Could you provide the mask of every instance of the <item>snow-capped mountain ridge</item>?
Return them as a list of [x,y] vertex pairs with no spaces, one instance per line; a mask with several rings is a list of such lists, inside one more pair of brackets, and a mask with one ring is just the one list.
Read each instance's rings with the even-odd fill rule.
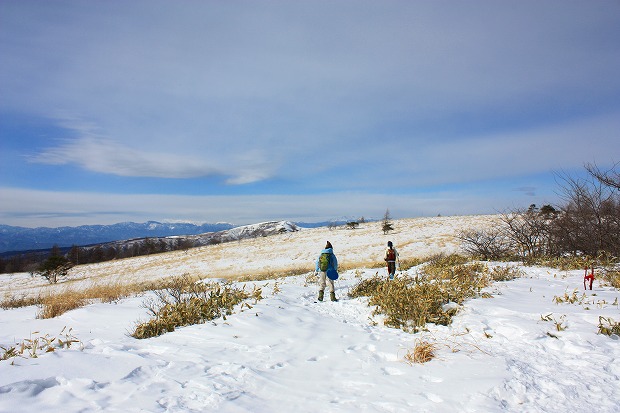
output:
[[[159,250],[167,250],[184,249],[241,240],[244,239],[262,237],[288,232],[295,232],[301,229],[291,222],[285,221],[271,221],[262,223],[243,226],[215,232],[210,232],[194,235],[178,235],[163,237],[153,237],[137,238],[103,243],[85,247],[85,250],[97,248],[113,248],[125,251],[142,247],[148,243],[159,245]],[[184,247],[178,248],[182,243]]]

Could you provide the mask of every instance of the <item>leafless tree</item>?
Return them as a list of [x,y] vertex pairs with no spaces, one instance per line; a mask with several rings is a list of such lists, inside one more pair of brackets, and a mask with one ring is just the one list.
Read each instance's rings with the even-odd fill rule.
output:
[[588,163],[585,167],[588,172],[601,183],[606,186],[613,188],[620,191],[620,174],[617,170],[620,166],[620,162],[617,163],[615,163],[613,167],[607,171],[601,171],[599,167],[594,163]]
[[488,260],[496,260],[511,255],[514,248],[510,240],[500,229],[481,230],[471,229],[462,231],[456,237],[461,241],[463,250],[467,253],[474,256],[479,256],[483,259]]
[[612,187],[597,179],[578,179],[564,176],[562,188],[565,204],[561,209],[561,213],[553,228],[553,237],[555,241],[562,250],[573,253],[582,253],[595,256],[603,252],[614,254],[620,253],[620,194]]
[[501,220],[504,224],[503,233],[518,250],[521,255],[526,259],[539,257],[550,253],[554,250],[550,238],[552,221],[554,220],[554,216],[543,213],[531,207],[526,210],[515,210],[501,214]]

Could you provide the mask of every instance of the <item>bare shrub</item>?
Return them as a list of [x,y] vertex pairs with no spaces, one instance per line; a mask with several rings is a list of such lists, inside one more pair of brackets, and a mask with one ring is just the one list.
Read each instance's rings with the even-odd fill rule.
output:
[[526,262],[536,258],[554,253],[555,249],[550,237],[552,224],[555,218],[555,214],[548,214],[539,212],[533,204],[528,210],[517,209],[501,214],[500,218],[503,224],[502,233],[504,237],[508,240],[507,244],[517,252]]
[[577,255],[588,255],[594,257],[604,253],[616,256],[620,255],[620,193],[597,181],[564,177],[562,189],[564,196],[565,204],[561,209],[561,213],[554,223],[552,234],[553,240],[561,251]]
[[586,170],[595,178],[602,184],[611,188],[618,190],[620,190],[620,172],[617,170],[620,166],[620,162],[613,165],[613,167],[606,171],[601,170],[595,163],[590,163],[586,164]]
[[500,229],[482,230],[476,230],[472,229],[461,231],[456,237],[461,241],[461,245],[464,252],[474,257],[478,257],[485,260],[501,260],[513,254],[513,246],[508,237]]

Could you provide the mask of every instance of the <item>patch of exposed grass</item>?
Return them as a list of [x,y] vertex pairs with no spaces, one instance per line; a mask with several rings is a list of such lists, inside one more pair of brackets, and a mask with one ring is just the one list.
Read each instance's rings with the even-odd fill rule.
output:
[[416,364],[420,364],[428,362],[435,358],[437,350],[437,345],[424,340],[417,340],[413,349],[408,351],[404,357],[405,361],[411,365]]
[[620,289],[620,270],[616,269],[607,269],[602,272],[602,277],[603,282],[607,284],[612,286],[613,288]]
[[428,260],[427,258],[412,258],[410,259],[403,259],[399,261],[400,267],[399,267],[401,271],[406,271],[412,268],[420,265]]
[[140,294],[158,287],[158,284],[150,283],[122,284],[117,282],[110,284],[98,284],[90,287],[84,290],[75,290],[68,288],[60,292],[50,292],[39,297],[37,304],[42,306],[36,317],[43,319],[53,318],[61,315],[68,311],[82,307],[94,301],[106,302],[107,303],[116,302],[121,299]]
[[17,296],[5,295],[4,299],[0,303],[0,308],[6,310],[14,308],[29,307],[27,306],[38,305],[41,303],[41,296],[31,297],[24,294],[18,297]]
[[531,265],[536,265],[559,269],[559,270],[566,271],[579,269],[583,269],[591,264],[592,258],[585,256],[568,256],[564,257],[543,257],[531,258],[527,263]]
[[516,267],[508,266],[503,267],[497,266],[499,267],[493,267],[489,273],[489,275],[493,281],[499,282],[506,281],[510,281],[524,276],[524,272],[520,268]]
[[553,302],[557,304],[562,304],[566,303],[570,304],[574,304],[576,303],[582,305],[588,298],[585,292],[578,296],[577,289],[574,289],[572,293],[570,294],[566,291],[563,296],[554,296]]
[[145,302],[145,306],[153,316],[151,320],[137,324],[132,336],[139,339],[154,337],[173,331],[178,327],[199,324],[221,317],[225,318],[233,313],[234,307],[240,304],[252,308],[247,300],[252,299],[256,302],[262,298],[262,290],[255,287],[251,293],[244,288],[240,289],[227,284],[222,285],[217,283],[198,283],[186,276],[180,276],[169,280],[166,286],[156,292],[157,299]]
[[35,305],[40,307],[36,317],[44,319],[56,317],[66,312],[86,305],[94,301],[98,301],[108,303],[116,302],[121,299],[141,294],[141,293],[159,288],[163,288],[165,283],[144,282],[128,284],[117,283],[97,284],[85,289],[73,289],[68,287],[60,291],[52,291],[32,297],[27,295],[17,296],[6,296],[0,303],[0,308],[5,309],[17,308]]
[[81,292],[68,290],[58,294],[49,294],[42,297],[41,303],[41,307],[37,315],[37,318],[46,319],[53,318],[63,314],[68,311],[82,307],[87,304],[88,298]]
[[307,267],[292,267],[290,268],[280,269],[276,271],[270,270],[262,271],[247,275],[242,275],[235,278],[234,277],[235,281],[243,282],[254,281],[274,280],[276,279],[307,274],[311,269]]
[[74,345],[78,345],[82,349],[84,344],[74,336],[71,328],[67,330],[66,325],[57,337],[53,337],[48,334],[42,335],[37,331],[32,333],[30,338],[23,340],[19,343],[5,347],[0,345],[0,361],[12,360],[11,364],[14,364],[14,360],[19,357],[26,358],[38,358],[39,354],[53,352],[59,349],[71,348]]
[[620,322],[615,322],[613,319],[599,316],[599,329],[598,333],[610,336],[613,335],[611,334],[620,336]]
[[427,323],[447,325],[458,310],[458,306],[466,300],[480,295],[481,289],[489,285],[491,281],[486,265],[478,263],[469,263],[462,256],[437,256],[421,267],[422,275],[414,277],[406,275],[400,276],[393,280],[386,280],[376,275],[368,279],[363,280],[353,287],[348,296],[353,298],[363,296],[369,296],[369,306],[376,306],[373,315],[381,314],[385,315],[384,324],[388,326],[414,332],[424,329]]

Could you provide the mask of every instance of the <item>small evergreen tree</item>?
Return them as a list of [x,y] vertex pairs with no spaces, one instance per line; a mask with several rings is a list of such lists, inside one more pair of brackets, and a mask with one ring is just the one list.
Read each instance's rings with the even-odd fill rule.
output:
[[392,222],[391,223],[391,218],[390,214],[389,209],[387,209],[384,215],[382,223],[382,230],[384,234],[388,234],[389,232],[394,230]]
[[60,255],[59,248],[55,245],[52,249],[50,257],[42,263],[38,270],[33,272],[33,274],[43,276],[51,283],[56,283],[59,277],[67,275],[68,271],[75,265],[65,257]]
[[349,223],[348,221],[346,225],[348,229],[355,229],[359,227],[359,223],[356,221],[350,221]]

